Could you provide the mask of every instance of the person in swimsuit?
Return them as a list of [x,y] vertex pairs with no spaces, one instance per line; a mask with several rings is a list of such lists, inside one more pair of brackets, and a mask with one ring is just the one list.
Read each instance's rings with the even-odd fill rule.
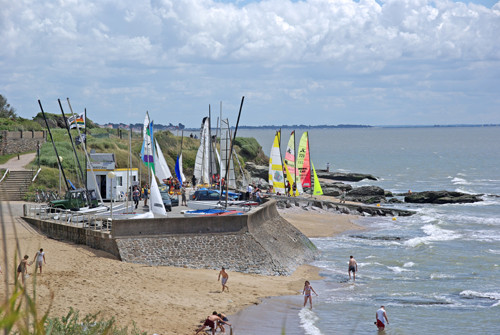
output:
[[312,308],[312,292],[318,296],[318,295],[314,290],[310,284],[309,281],[305,281],[303,292],[302,294],[304,295],[304,307],[306,306],[308,299],[309,301],[311,310]]
[[220,272],[219,271],[218,281],[222,278],[222,282],[221,280],[222,286],[222,291],[223,293],[226,288],[229,293],[229,288],[226,284],[228,280],[228,275],[225,271],[225,269],[223,266]]
[[217,312],[215,310],[211,315],[207,317],[203,325],[197,330],[196,334],[197,334],[202,331],[208,326],[211,330],[212,334],[214,335],[216,330],[216,324],[221,323],[231,326],[232,325],[225,321],[220,317],[219,317]]
[[385,306],[381,306],[380,309],[377,310],[376,315],[376,322],[374,322],[377,327],[378,327],[379,331],[383,331],[385,328],[385,323],[389,324],[389,323],[385,309]]
[[24,258],[19,264],[17,268],[17,274],[16,281],[17,281],[20,274],[21,274],[22,280],[23,286],[25,282],[25,277],[27,273],[27,266],[31,264],[28,263],[29,256],[25,254]]
[[350,257],[348,268],[349,279],[351,279],[351,271],[353,274],[353,281],[355,281],[355,273],[358,271],[357,264],[356,260],[354,259],[352,255]]
[[45,262],[46,265],[45,254],[42,248],[35,254],[34,258],[36,263],[35,270],[36,273],[36,269],[39,268],[40,270],[40,274],[42,274],[42,266]]

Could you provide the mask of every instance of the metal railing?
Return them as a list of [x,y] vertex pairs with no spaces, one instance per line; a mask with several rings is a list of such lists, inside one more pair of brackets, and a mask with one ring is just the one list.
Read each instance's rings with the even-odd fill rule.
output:
[[9,169],[6,169],[6,170],[3,176],[0,180],[0,183],[3,181],[8,174],[9,173]]
[[55,222],[61,224],[68,225],[89,230],[110,233],[112,225],[112,219],[96,214],[83,213],[67,210],[52,208],[43,204],[24,204],[24,216],[41,220]]

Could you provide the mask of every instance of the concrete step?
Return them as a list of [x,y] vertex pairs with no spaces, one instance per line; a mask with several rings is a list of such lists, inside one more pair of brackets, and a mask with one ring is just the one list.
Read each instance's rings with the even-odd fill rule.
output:
[[16,201],[23,200],[25,194],[31,182],[33,175],[33,171],[10,171],[8,175],[2,182],[0,185],[0,201]]

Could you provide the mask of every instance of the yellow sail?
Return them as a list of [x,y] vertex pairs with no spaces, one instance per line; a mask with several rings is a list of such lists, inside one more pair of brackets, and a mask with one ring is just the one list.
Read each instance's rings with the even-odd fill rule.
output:
[[280,145],[280,138],[281,134],[280,131],[277,131],[275,137],[272,148],[270,153],[269,168],[269,185],[273,187],[273,193],[278,194],[285,194],[285,188],[283,172],[283,167],[281,158]]
[[311,163],[314,176],[314,181],[313,195],[322,195],[323,193],[320,183],[315,170],[314,165],[311,161]]

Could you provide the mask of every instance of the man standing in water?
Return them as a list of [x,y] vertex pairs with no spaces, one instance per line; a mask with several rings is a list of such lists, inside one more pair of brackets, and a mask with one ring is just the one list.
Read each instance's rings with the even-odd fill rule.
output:
[[385,306],[382,306],[377,310],[376,315],[376,322],[374,322],[380,331],[383,331],[385,328],[385,323],[389,324],[389,323],[385,309]]
[[226,288],[229,293],[229,288],[226,284],[228,279],[228,275],[225,271],[225,269],[223,266],[220,272],[219,271],[218,281],[222,278],[222,282],[221,280],[222,286],[222,291],[223,293]]
[[357,263],[355,259],[354,259],[352,255],[351,254],[348,266],[348,269],[349,279],[351,279],[351,271],[353,274],[353,281],[355,281],[355,274],[358,270],[357,267]]

